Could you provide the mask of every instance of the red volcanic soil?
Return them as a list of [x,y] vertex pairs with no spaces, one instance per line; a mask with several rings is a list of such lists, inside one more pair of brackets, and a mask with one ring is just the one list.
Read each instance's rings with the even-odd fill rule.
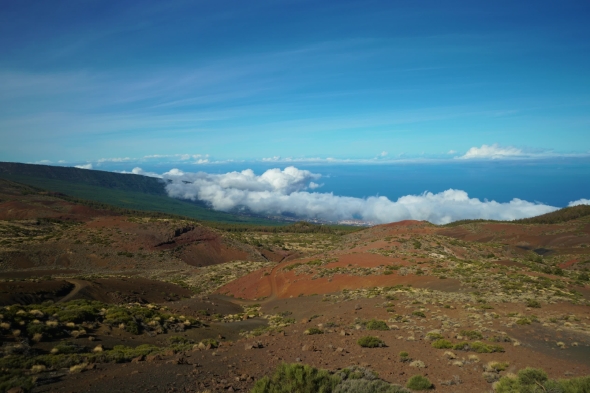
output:
[[[435,317],[436,306],[425,306],[426,318],[417,322],[421,329],[414,332],[400,330],[378,331],[355,330],[354,321],[372,319],[387,320],[388,314],[380,305],[384,299],[377,298],[335,303],[322,301],[321,297],[311,297],[270,300],[263,305],[265,312],[291,312],[290,316],[301,322],[288,326],[280,333],[269,333],[250,339],[238,338],[233,342],[222,340],[222,345],[216,350],[190,350],[179,353],[170,352],[159,360],[141,361],[124,364],[97,364],[96,368],[80,374],[71,374],[51,384],[37,387],[35,392],[68,391],[102,392],[107,391],[200,392],[249,391],[256,380],[271,373],[279,364],[299,362],[321,368],[335,370],[355,365],[372,368],[383,380],[402,385],[414,374],[426,375],[436,386],[435,391],[445,393],[490,392],[491,386],[482,377],[483,365],[491,361],[508,362],[509,368],[502,375],[527,367],[539,367],[545,369],[551,378],[562,378],[567,375],[578,376],[590,374],[589,357],[579,358],[588,352],[585,346],[562,350],[551,349],[545,340],[547,333],[539,326],[515,327],[508,332],[511,337],[523,337],[522,346],[501,343],[506,352],[477,354],[477,360],[460,367],[453,365],[443,354],[445,350],[434,349],[425,337],[425,332],[439,327],[440,323]],[[243,322],[214,326],[210,330],[190,329],[187,337],[197,334],[212,336],[220,332],[219,328],[234,329],[244,328]],[[383,348],[361,348],[356,341],[367,334],[379,337],[388,345]],[[417,369],[400,360],[399,351],[407,351],[412,359],[423,361],[427,368]],[[304,335],[304,330],[323,324],[324,335]],[[460,308],[443,311],[455,320],[465,313]],[[461,360],[472,354],[453,350]],[[259,343],[261,348],[245,349],[245,344]],[[455,341],[451,332],[443,332],[445,337]],[[443,382],[454,379],[461,383],[451,385]],[[563,333],[563,340],[569,343],[570,335]],[[142,341],[135,344],[148,342],[148,337],[137,337]],[[328,323],[337,325],[334,329],[325,328]],[[574,309],[568,309],[563,312],[581,312]],[[503,311],[524,311],[508,309]],[[414,340],[406,340],[409,335]],[[105,343],[113,339],[105,338]]]
[[590,243],[590,226],[572,221],[559,224],[530,225],[502,223],[481,223],[438,229],[437,234],[473,242],[496,242],[518,247],[522,250],[546,249],[552,252],[574,254],[586,254],[585,250],[579,246]]
[[[271,269],[269,268],[254,272],[221,287],[217,292],[245,299],[258,299],[268,297],[287,298],[305,295],[324,294],[341,291],[345,289],[349,290],[382,286],[409,285],[416,287],[427,287],[432,289],[460,291],[459,282],[453,279],[442,280],[431,276],[419,276],[413,275],[401,276],[397,274],[379,275],[336,274],[330,277],[313,278],[313,275],[302,273],[298,274],[292,270],[284,270],[284,268],[296,262],[284,262]],[[408,263],[398,259],[370,253],[354,253],[352,254],[340,254],[337,261],[326,264],[323,268],[367,268],[390,265],[407,265]],[[311,259],[307,258],[297,262],[305,263]]]

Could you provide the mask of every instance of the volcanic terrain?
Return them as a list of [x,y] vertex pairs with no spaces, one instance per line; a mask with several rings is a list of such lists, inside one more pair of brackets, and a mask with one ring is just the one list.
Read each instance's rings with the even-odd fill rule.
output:
[[[166,392],[247,391],[282,363],[305,364],[336,373],[343,370],[371,370],[384,382],[405,386],[412,375],[426,376],[437,392],[489,392],[499,379],[528,367],[543,368],[552,379],[590,376],[590,217],[585,206],[537,220],[521,222],[469,222],[438,226],[426,222],[408,221],[360,229],[299,224],[281,228],[213,225],[163,214],[107,209],[87,203],[76,203],[61,195],[0,179],[0,332],[2,339],[0,391],[120,392],[139,391]],[[380,345],[362,346],[368,336],[374,337]]]

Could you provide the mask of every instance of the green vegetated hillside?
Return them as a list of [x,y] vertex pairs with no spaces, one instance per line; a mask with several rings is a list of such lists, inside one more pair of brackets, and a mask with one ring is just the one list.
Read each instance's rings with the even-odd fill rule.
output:
[[570,221],[576,219],[590,215],[590,205],[580,205],[578,206],[568,207],[549,213],[531,218],[516,220],[515,223],[532,224],[552,224]]
[[0,163],[0,177],[12,181],[51,191],[62,193],[70,197],[88,201],[93,201],[125,209],[159,212],[187,217],[204,221],[261,225],[280,225],[285,223],[260,217],[231,214],[212,210],[203,204],[171,198],[167,196],[163,183],[158,179],[138,175],[113,173],[109,172],[41,165],[9,163]]
[[557,210],[553,212],[547,213],[539,216],[511,221],[487,220],[486,219],[460,220],[452,222],[442,226],[450,227],[473,223],[502,223],[525,224],[554,224],[561,223],[585,217],[590,215],[590,205],[580,205],[578,206],[568,207]]
[[45,180],[44,184],[51,184],[51,181],[58,180],[79,185],[88,185],[117,190],[138,192],[166,196],[165,185],[163,181],[159,179],[151,177],[132,174],[125,174],[96,170],[89,170],[70,167],[64,167],[4,162],[0,162],[0,177],[11,179],[12,176],[15,180],[19,178],[26,180],[38,182],[38,180],[28,178],[37,178]]

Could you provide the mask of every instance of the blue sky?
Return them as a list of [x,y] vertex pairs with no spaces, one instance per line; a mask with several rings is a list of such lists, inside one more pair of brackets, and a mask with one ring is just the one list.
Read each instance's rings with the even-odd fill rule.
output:
[[102,159],[138,159],[153,155],[183,158],[178,154],[189,154],[191,161],[322,159],[347,160],[448,160],[461,158],[547,158],[590,155],[590,3],[586,1],[487,2],[447,1],[206,1],[128,2],[102,1],[2,1],[0,16],[0,160],[28,162],[97,163]]

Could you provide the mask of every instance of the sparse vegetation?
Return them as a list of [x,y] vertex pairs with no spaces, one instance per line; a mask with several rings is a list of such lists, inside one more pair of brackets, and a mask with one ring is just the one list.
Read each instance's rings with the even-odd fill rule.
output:
[[521,392],[525,393],[530,392],[547,392],[580,393],[590,391],[590,376],[567,379],[561,379],[557,380],[549,379],[545,371],[533,368],[526,368],[519,371],[517,375],[509,375],[501,378],[494,387],[495,392],[500,393],[504,393]]
[[366,336],[359,338],[357,342],[361,347],[370,348],[381,347],[385,346],[385,345],[384,341],[383,341],[377,337],[371,336]]
[[418,391],[431,389],[433,385],[432,384],[429,379],[421,375],[413,375],[408,381],[406,385],[407,388]]

